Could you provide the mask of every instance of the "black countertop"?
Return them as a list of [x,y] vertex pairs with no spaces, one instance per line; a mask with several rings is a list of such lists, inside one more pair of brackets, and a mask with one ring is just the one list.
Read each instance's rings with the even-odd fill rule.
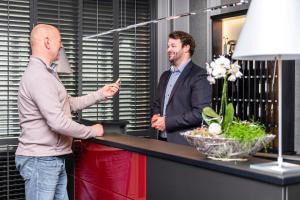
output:
[[232,162],[216,161],[207,159],[197,151],[194,147],[175,144],[151,139],[141,138],[134,136],[127,135],[121,134],[108,134],[103,137],[99,137],[95,138],[89,140],[96,143],[126,150],[143,154],[147,156],[150,156],[168,160],[189,165],[195,166],[219,172],[260,181],[271,184],[283,186],[295,184],[300,184],[300,173],[288,174],[283,175],[259,171],[250,168],[250,164],[271,162],[270,160],[252,157],[247,161],[241,162]]

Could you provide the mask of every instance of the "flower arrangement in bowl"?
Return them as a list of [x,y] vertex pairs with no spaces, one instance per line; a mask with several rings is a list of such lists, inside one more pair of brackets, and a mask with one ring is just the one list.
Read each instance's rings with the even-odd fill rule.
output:
[[220,111],[218,113],[210,107],[205,107],[202,111],[202,119],[206,122],[207,126],[206,126],[182,133],[190,144],[196,147],[198,151],[206,155],[211,159],[232,161],[230,160],[247,160],[247,157],[254,154],[265,146],[275,138],[275,136],[270,134],[266,134],[265,127],[257,122],[243,121],[234,116],[234,107],[232,103],[228,103],[227,98],[227,81],[234,81],[243,75],[240,71],[240,67],[237,62],[231,63],[229,59],[223,56],[221,56],[208,64],[207,62],[206,67],[208,75],[207,79],[211,84],[215,84],[216,79],[224,78],[223,84]]

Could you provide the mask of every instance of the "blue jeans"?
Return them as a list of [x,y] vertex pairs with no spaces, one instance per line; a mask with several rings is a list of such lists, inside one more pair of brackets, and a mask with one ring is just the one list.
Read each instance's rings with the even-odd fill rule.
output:
[[16,156],[15,160],[17,168],[25,181],[25,192],[27,200],[68,200],[67,187],[67,176],[65,168],[65,157],[48,156],[50,157],[40,157],[20,156]]

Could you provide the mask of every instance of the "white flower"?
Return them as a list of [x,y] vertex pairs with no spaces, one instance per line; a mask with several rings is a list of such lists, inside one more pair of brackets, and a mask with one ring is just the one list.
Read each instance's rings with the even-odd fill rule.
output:
[[208,132],[213,135],[218,135],[222,133],[222,129],[220,124],[216,123],[211,123],[208,128]]
[[238,78],[242,77],[243,74],[239,71],[234,75]]
[[243,75],[240,71],[240,67],[241,68],[236,61],[235,63],[231,64],[231,66],[229,70],[229,73],[233,75],[237,78],[239,78]]
[[216,66],[213,70],[212,73],[212,77],[213,75],[216,79],[221,78],[226,76],[226,69],[224,67],[217,65]]
[[229,81],[236,81],[236,79],[242,77],[243,74],[240,72],[240,68],[242,67],[239,66],[237,60],[235,63],[231,64],[229,59],[223,56],[220,56],[220,57],[211,62],[210,64],[206,63],[206,68],[208,76],[207,79],[210,83],[211,84],[215,84],[216,80],[214,79],[225,78],[223,79],[228,78]]
[[210,68],[210,66],[207,62],[206,65],[206,69],[208,74],[211,75],[213,70],[211,66]]
[[208,80],[210,84],[215,84],[216,80],[215,82],[215,77],[214,79],[211,75],[207,77],[207,81]]
[[228,78],[228,81],[230,81],[234,82],[236,80],[236,76],[232,74],[232,76],[231,74]]
[[213,60],[210,64],[210,67],[213,69],[215,69],[217,66],[215,62]]
[[215,60],[216,65],[223,67],[221,68],[229,69],[230,67],[230,60],[229,59],[224,57],[225,56],[220,56],[219,58]]

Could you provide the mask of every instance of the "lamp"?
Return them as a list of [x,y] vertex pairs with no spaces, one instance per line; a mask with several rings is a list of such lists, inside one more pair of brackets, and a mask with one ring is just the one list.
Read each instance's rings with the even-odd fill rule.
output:
[[252,0],[249,8],[244,26],[240,34],[233,56],[234,59],[243,60],[275,60],[275,65],[278,61],[278,77],[279,91],[278,104],[279,114],[278,139],[279,141],[277,162],[258,164],[252,165],[249,167],[266,171],[271,171],[281,174],[291,172],[300,171],[300,165],[296,165],[291,163],[283,162],[282,151],[282,110],[281,112],[282,104],[282,60],[296,60],[300,59],[300,26],[299,24],[300,14],[299,10],[300,6],[300,0]]

